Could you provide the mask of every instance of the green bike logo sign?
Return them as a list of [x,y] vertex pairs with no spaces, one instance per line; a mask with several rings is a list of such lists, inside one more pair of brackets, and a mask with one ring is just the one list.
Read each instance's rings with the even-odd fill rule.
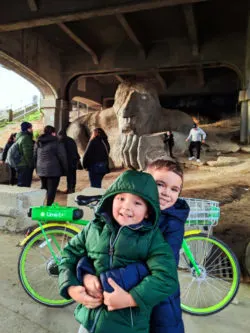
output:
[[54,212],[56,213],[50,212],[42,212],[41,215],[41,217],[52,218],[60,218],[64,216],[64,214],[60,212]]

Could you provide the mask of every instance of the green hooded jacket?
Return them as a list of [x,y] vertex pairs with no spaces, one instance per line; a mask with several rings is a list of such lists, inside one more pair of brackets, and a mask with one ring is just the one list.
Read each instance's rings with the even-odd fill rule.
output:
[[[83,255],[92,259],[97,276],[110,269],[124,267],[131,263],[141,261],[146,263],[151,274],[146,277],[136,286],[129,291],[138,306],[109,312],[104,304],[96,309],[88,309],[79,303],[75,311],[75,318],[91,333],[149,333],[149,322],[152,308],[177,290],[178,286],[176,263],[171,249],[165,241],[157,225],[160,210],[158,200],[158,192],[156,184],[152,176],[146,173],[129,170],[120,175],[117,179],[108,189],[99,204],[95,215],[95,219],[68,243],[64,250],[61,263],[59,267],[59,283],[60,293],[64,298],[69,298],[67,291],[69,286],[80,284],[76,277],[76,265]],[[149,207],[149,218],[136,225],[124,226],[119,226],[111,216],[113,196],[119,193],[131,193],[139,196],[147,202]]]
[[33,154],[33,150],[34,142],[33,144],[32,134],[28,132],[18,132],[16,136],[16,142],[18,143],[19,149],[21,156],[21,160],[19,164],[18,163],[18,167],[26,167],[33,168],[34,166]]

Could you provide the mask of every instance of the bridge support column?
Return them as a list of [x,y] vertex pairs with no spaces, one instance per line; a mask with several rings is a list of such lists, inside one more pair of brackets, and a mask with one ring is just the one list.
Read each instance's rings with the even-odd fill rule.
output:
[[41,109],[43,110],[44,118],[44,123],[45,127],[47,125],[55,126],[56,116],[56,99],[53,97],[49,98],[45,98],[41,100]]
[[57,99],[56,102],[56,111],[57,117],[55,124],[56,129],[59,130],[67,127],[68,126],[69,118],[69,103],[67,100],[61,99]]
[[248,21],[246,37],[246,46],[245,67],[245,88],[242,100],[241,119],[241,135],[240,140],[242,143],[246,143],[250,144],[250,11],[249,9],[248,16]]
[[244,144],[249,144],[250,142],[250,90],[241,90],[239,96],[239,100],[241,103],[241,116],[240,135],[240,142]]

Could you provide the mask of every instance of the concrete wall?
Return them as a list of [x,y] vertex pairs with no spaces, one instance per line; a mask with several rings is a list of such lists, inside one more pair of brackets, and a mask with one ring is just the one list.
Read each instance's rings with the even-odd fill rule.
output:
[[74,81],[70,87],[67,95],[69,96],[69,100],[71,100],[76,96],[84,97],[94,101],[101,104],[102,102],[103,91],[103,87],[95,80],[92,78],[78,78],[78,79]]
[[107,73],[111,71],[127,71],[133,69],[140,70],[154,68],[171,68],[199,64],[224,64],[238,72],[242,78],[244,72],[245,50],[245,36],[239,33],[228,35],[220,36],[209,41],[203,44],[200,51],[200,56],[197,58],[192,55],[189,42],[187,38],[170,38],[163,44],[156,44],[150,48],[145,59],[141,58],[138,51],[134,48],[126,41],[122,42],[119,48],[115,48],[102,54],[99,65],[94,65],[89,56],[85,55],[80,52],[62,57],[62,66],[64,81],[67,82],[76,75],[88,73]]
[[[61,68],[59,51],[51,44],[41,36],[29,30],[23,30],[19,31],[0,33],[0,51],[5,53],[23,66],[27,67],[27,71],[16,64],[16,70],[23,72],[22,74],[32,80],[32,74],[29,70],[34,72],[33,83],[42,90],[46,90],[46,87],[43,87],[42,83],[39,83],[39,77],[36,81],[35,74],[41,77],[47,84],[51,86],[51,91],[54,90],[60,96],[61,80]],[[8,66],[4,61],[0,55],[0,62]],[[14,66],[14,63],[8,65]]]
[[36,224],[36,222],[31,220],[27,215],[28,210],[32,206],[38,206],[43,205],[44,199],[45,201],[46,191],[44,190],[21,187],[4,185],[0,185],[0,195],[1,199],[0,208],[0,230],[7,230],[13,232],[17,232],[22,231],[26,229],[30,226]]

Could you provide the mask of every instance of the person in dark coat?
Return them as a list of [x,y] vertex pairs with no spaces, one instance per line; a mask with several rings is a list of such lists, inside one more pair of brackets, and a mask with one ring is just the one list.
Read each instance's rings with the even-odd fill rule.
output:
[[173,153],[174,140],[174,136],[172,132],[173,131],[167,131],[164,135],[164,141],[163,139],[165,146],[166,150],[170,157],[173,158],[174,158]]
[[[157,184],[158,188],[161,213],[158,224],[164,238],[170,246],[174,254],[177,267],[179,262],[179,253],[181,248],[184,235],[184,226],[190,210],[188,205],[185,200],[178,198],[183,185],[183,171],[176,162],[159,159],[152,162],[148,165],[146,170],[153,176]],[[150,324],[150,333],[184,333],[184,326],[182,318],[182,313],[180,301],[180,288],[176,292],[154,307],[151,315]],[[110,270],[105,273],[107,277],[111,277],[120,285],[122,285],[124,290],[129,290],[139,283],[142,279],[151,274],[147,267],[142,261],[137,263],[133,263],[125,267]],[[91,305],[92,300],[91,297],[95,291],[88,287],[93,285],[91,281],[93,275],[95,275],[95,269],[91,260],[87,257],[83,257],[79,262],[77,268],[77,276],[79,281],[83,282],[87,293],[86,302]]]
[[56,135],[56,131],[54,127],[49,125],[44,128],[44,134],[40,135],[34,148],[34,154],[35,166],[37,174],[41,180],[41,188],[47,190],[47,205],[49,206],[53,203],[55,198],[58,185],[60,181],[60,177],[67,174],[68,168],[67,157],[65,148],[63,144],[59,142],[59,140]]
[[67,157],[68,166],[67,179],[67,189],[65,193],[69,194],[75,192],[76,182],[76,171],[80,162],[80,156],[78,153],[77,146],[74,140],[66,134],[66,130],[60,130],[58,134],[59,139],[64,145],[66,151]]
[[101,188],[102,180],[105,174],[109,172],[109,157],[110,147],[107,136],[103,129],[99,128],[95,128],[93,132],[83,157],[83,168],[88,170],[89,174],[89,178],[91,187]]
[[[2,155],[2,161],[5,162],[6,160],[8,151],[11,146],[12,146],[16,139],[16,133],[12,133],[9,138],[4,148]],[[10,185],[14,185],[17,184],[16,169],[11,167],[9,164],[9,183]]]
[[34,150],[33,131],[32,124],[28,122],[22,122],[21,125],[21,132],[17,133],[16,138],[21,156],[21,160],[18,164],[16,169],[17,173],[17,185],[21,187],[31,187],[33,171],[34,169],[33,148]]

